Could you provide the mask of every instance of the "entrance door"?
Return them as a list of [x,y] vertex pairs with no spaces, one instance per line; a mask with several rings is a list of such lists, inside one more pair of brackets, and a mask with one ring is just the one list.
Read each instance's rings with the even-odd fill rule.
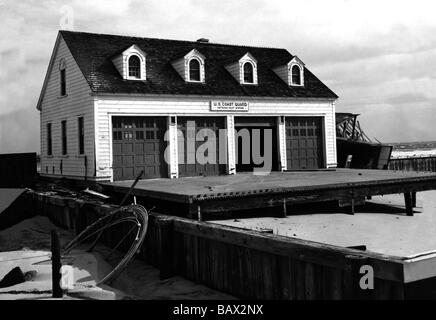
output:
[[287,170],[305,170],[324,168],[323,153],[322,117],[290,117],[286,119],[286,138],[287,160]]
[[[226,170],[226,163],[219,163],[220,155],[219,130],[225,128],[224,118],[220,117],[179,117],[177,121],[178,123],[178,131],[184,135],[179,136],[178,153],[179,151],[179,176],[183,177],[204,176],[213,176],[225,174]],[[216,137],[215,150],[208,149],[208,152],[214,152],[215,163],[201,163],[197,157],[198,148],[204,144],[207,140],[201,141],[196,141],[198,134],[201,129],[209,129],[213,131]],[[194,126],[192,132],[188,130],[188,123]],[[188,138],[193,145],[192,151],[188,144]],[[227,146],[227,143],[221,145],[223,148]],[[210,160],[209,154],[205,154]],[[222,153],[225,150],[221,150]]]
[[165,117],[114,117],[112,125],[113,127],[113,172],[115,181],[124,180],[132,180],[136,178],[143,169],[145,173],[144,179],[160,178],[168,177],[167,166],[164,157],[166,145],[164,138],[167,125]]

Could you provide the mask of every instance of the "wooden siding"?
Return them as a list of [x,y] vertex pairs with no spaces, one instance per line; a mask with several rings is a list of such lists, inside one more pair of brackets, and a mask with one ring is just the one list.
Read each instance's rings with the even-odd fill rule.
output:
[[[90,95],[91,91],[85,79],[72,56],[64,40],[60,36],[57,48],[54,54],[54,62],[52,68],[49,72],[46,89],[42,94],[42,101],[40,114],[41,154],[41,174],[60,176],[83,179],[85,175],[85,157],[79,155],[79,145],[78,122],[78,117],[84,117],[85,135],[85,154],[87,157],[87,170],[86,174],[90,179],[94,174],[95,170],[94,161],[94,143],[95,139],[94,128],[94,116],[93,99]],[[60,80],[59,63],[61,59],[65,59],[67,67],[66,71],[67,93],[67,97],[60,97]],[[68,156],[62,156],[61,129],[61,121],[67,120],[68,152]],[[47,156],[47,123],[52,123],[52,146],[53,156]]]
[[[176,97],[147,98],[143,97],[126,97],[122,99],[109,97],[100,97],[97,102],[97,117],[96,121],[98,133],[97,138],[97,178],[112,177],[111,141],[111,115],[160,116],[164,115],[169,116],[173,115],[182,116],[225,116],[225,113],[215,112],[210,112],[210,99],[204,98]],[[256,116],[319,116],[324,117],[325,137],[325,149],[326,163],[327,167],[336,167],[335,112],[335,106],[330,102],[312,102],[308,101],[304,102],[267,99],[263,100],[246,98],[245,100],[250,102],[250,111],[246,113],[231,114],[233,115],[242,116],[258,115]]]

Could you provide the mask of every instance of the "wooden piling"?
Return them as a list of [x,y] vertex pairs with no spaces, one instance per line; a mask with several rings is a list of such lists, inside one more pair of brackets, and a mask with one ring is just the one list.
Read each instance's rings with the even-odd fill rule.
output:
[[412,216],[414,215],[412,201],[412,196],[410,192],[405,192],[404,195],[406,211],[407,216]]
[[58,232],[52,229],[51,234],[51,241],[52,263],[52,294],[53,298],[63,298],[63,293],[60,282],[61,282],[61,257],[60,242]]
[[416,192],[412,192],[411,194],[412,200],[412,208],[416,208],[417,206],[417,202],[416,198],[417,194]]
[[283,203],[283,217],[286,218],[288,214],[287,213],[287,202],[286,198],[284,198]]
[[351,215],[355,215],[355,201],[353,197],[351,200],[350,213]]

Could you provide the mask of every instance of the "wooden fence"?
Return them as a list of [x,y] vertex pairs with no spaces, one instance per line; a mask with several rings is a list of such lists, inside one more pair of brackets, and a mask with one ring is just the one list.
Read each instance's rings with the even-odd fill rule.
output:
[[422,157],[418,158],[414,158],[394,159],[389,160],[388,170],[405,171],[411,171],[432,172],[436,172],[436,157]]
[[[151,214],[146,240],[139,254],[138,258],[160,269],[162,279],[178,275],[217,290],[245,299],[295,299],[299,300],[326,299],[404,299],[406,294],[403,271],[403,261],[399,258],[312,242],[253,231],[158,214]],[[34,193],[33,198],[34,206],[38,214],[46,215],[54,222],[60,226],[78,233],[99,217],[110,212],[115,206],[101,205],[84,201],[53,196],[42,195]],[[362,276],[359,272],[361,265],[373,266],[375,281],[375,290],[361,290],[358,283]],[[115,246],[127,230],[118,227],[105,233],[103,240],[108,246]]]

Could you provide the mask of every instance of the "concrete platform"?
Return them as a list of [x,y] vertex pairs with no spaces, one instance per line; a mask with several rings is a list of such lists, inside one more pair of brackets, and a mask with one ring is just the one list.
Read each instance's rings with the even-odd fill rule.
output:
[[[263,176],[257,176],[250,173],[239,174],[232,176],[221,176],[182,178],[173,180],[167,179],[145,180],[140,181],[133,192],[133,195],[146,198],[150,203],[157,200],[180,204],[187,204],[188,216],[195,216],[199,213],[235,211],[239,210],[287,205],[294,203],[339,200],[347,201],[377,195],[415,192],[436,189],[436,174],[373,170],[337,169],[335,170],[288,172],[276,172]],[[107,191],[122,193],[127,193],[133,181],[123,181],[103,184]]]

